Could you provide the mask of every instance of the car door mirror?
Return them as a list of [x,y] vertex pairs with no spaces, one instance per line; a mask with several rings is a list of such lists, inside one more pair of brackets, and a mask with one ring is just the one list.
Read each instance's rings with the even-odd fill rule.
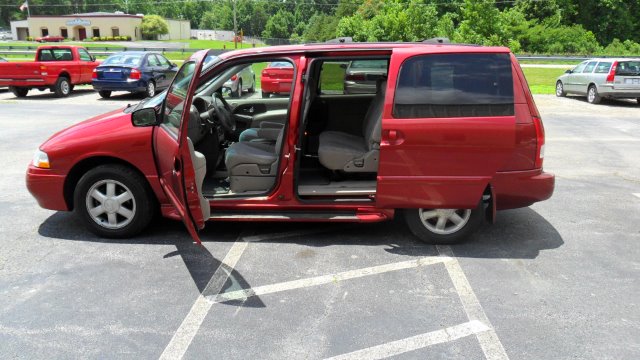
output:
[[570,74],[573,72],[571,71],[573,70],[569,69],[565,71],[566,74]]
[[138,110],[137,110],[132,113],[132,122],[133,126],[140,127],[154,126],[158,124],[158,120],[156,112],[154,108],[143,108]]
[[96,57],[92,55],[90,57],[92,62],[95,62],[96,61]]
[[176,68],[179,66],[175,63],[171,63],[170,65],[172,68]]

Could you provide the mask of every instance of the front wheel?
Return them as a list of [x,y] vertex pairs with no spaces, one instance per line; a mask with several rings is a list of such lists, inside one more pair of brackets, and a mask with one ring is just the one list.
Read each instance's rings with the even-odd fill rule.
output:
[[69,79],[66,77],[63,76],[59,77],[54,85],[53,90],[57,98],[58,97],[66,97],[70,94],[71,90],[71,85]]
[[263,90],[262,94],[262,98],[269,98],[271,94],[268,92],[264,92]]
[[110,164],[99,166],[85,173],[79,181],[74,194],[74,210],[83,221],[87,228],[98,236],[109,238],[126,238],[134,236],[146,228],[153,216],[153,202],[151,193],[144,178],[132,169],[121,165]]
[[242,94],[242,81],[240,78],[236,91],[232,91],[231,93],[231,97],[235,98],[239,98]]
[[422,241],[429,244],[452,244],[461,242],[477,230],[482,223],[483,219],[483,206],[481,201],[475,209],[405,209],[404,213],[405,219],[410,230]]
[[253,77],[253,80],[252,85],[248,90],[248,92],[252,94],[255,93],[256,84],[256,80],[254,75]]
[[587,96],[587,101],[592,104],[596,104],[600,103],[601,99],[600,95],[598,93],[597,89],[595,85],[591,85],[588,89]]
[[566,96],[566,92],[564,90],[563,85],[561,81],[557,81],[556,86],[556,96],[559,97],[564,97]]

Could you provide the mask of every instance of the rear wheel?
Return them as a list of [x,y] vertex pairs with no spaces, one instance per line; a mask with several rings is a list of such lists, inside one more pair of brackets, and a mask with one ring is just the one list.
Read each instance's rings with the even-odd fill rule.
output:
[[242,81],[240,78],[237,89],[231,93],[231,97],[237,98],[241,96],[242,92]]
[[29,89],[28,88],[16,87],[10,87],[9,90],[17,97],[26,97],[29,91]]
[[110,98],[112,92],[110,91],[105,90],[101,90],[100,92],[99,90],[99,95],[103,98],[108,99],[106,98]]
[[564,90],[563,85],[561,81],[557,81],[556,86],[556,96],[558,97],[562,97],[566,96],[566,92]]
[[63,76],[59,77],[54,85],[53,90],[57,98],[58,97],[66,97],[70,94],[71,90],[71,85],[69,79],[66,77]]
[[452,244],[462,242],[470,235],[482,224],[483,216],[483,207],[481,201],[475,209],[406,209],[404,212],[405,219],[410,230],[422,241],[431,244]]
[[155,84],[153,81],[149,81],[147,84],[146,88],[144,93],[146,97],[151,97],[155,96],[156,90]]
[[78,182],[74,195],[74,210],[84,222],[88,229],[99,236],[109,238],[125,238],[133,236],[142,231],[149,223],[153,215],[153,203],[152,196],[144,178],[139,174],[130,168],[120,165],[109,164],[99,166],[87,172]]
[[255,89],[256,85],[255,75],[254,74],[253,79],[252,85],[248,90],[248,92],[251,93],[255,93]]
[[587,101],[592,104],[596,104],[600,103],[601,99],[601,98],[598,93],[597,89],[595,85],[591,85],[588,89],[587,96]]
[[636,99],[637,103],[640,104],[640,97]]

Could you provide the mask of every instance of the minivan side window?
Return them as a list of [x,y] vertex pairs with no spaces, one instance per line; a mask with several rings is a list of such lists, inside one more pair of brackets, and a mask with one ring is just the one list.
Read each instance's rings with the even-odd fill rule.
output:
[[398,78],[394,101],[393,114],[395,118],[427,118],[502,116],[514,116],[514,98],[511,60],[508,54],[439,54],[417,56],[408,59],[402,64]]
[[582,72],[583,73],[591,73],[595,67],[597,63],[596,61],[592,61],[591,63],[590,61]]

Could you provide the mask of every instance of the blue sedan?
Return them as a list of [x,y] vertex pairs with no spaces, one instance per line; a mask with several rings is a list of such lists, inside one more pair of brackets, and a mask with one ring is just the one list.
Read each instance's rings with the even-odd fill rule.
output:
[[169,86],[178,69],[177,65],[171,62],[162,55],[158,53],[133,51],[128,51],[112,55],[95,68],[93,72],[92,81],[93,88],[98,91],[102,98],[110,98],[112,91],[127,91],[133,93],[142,93],[148,97],[154,96],[158,90],[163,90]]

